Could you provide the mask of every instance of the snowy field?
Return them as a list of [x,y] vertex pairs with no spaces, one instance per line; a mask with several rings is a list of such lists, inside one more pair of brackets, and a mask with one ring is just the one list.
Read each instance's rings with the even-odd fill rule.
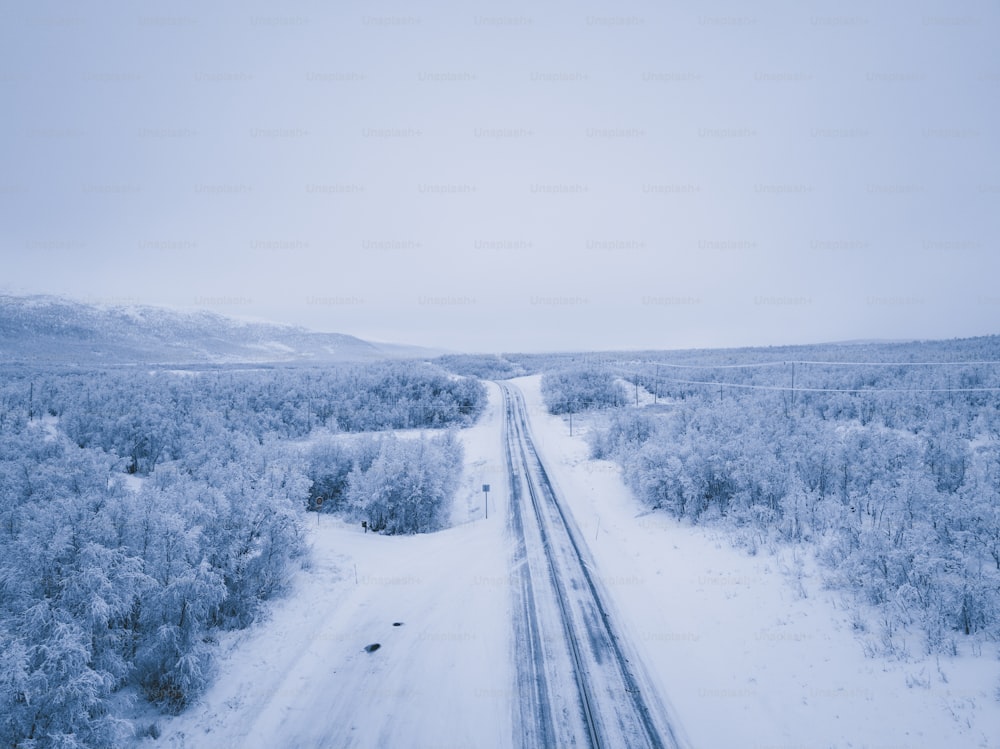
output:
[[[903,749],[1000,746],[1000,705],[995,696],[998,669],[995,654],[891,661],[868,658],[839,593],[824,590],[806,559],[795,576],[792,554],[747,556],[710,530],[685,527],[665,516],[646,512],[625,487],[615,463],[588,460],[584,419],[569,437],[566,420],[544,413],[537,376],[515,380],[525,393],[535,441],[558,492],[571,509],[595,559],[621,631],[631,639],[692,747]],[[512,745],[513,683],[506,514],[507,484],[502,453],[500,393],[491,385],[489,407],[477,426],[461,431],[467,462],[448,531],[408,537],[379,537],[327,515],[312,521],[313,565],[298,574],[292,593],[276,604],[268,620],[223,640],[215,684],[183,714],[175,718],[154,717],[162,736],[141,741],[142,748],[251,747],[503,747]],[[484,518],[482,483],[491,483],[489,518]]]

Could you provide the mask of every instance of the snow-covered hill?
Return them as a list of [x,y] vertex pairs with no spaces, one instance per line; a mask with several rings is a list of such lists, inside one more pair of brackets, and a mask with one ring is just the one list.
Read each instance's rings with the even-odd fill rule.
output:
[[317,332],[294,326],[242,321],[205,311],[183,312],[149,306],[103,307],[50,296],[0,296],[0,361],[6,363],[96,365],[143,364],[324,363],[347,361],[362,361],[432,354],[409,347],[371,343],[349,335]]

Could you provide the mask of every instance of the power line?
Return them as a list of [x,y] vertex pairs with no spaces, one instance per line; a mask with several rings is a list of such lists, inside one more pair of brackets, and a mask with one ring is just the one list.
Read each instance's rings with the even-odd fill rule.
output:
[[648,363],[657,366],[686,369],[726,369],[755,368],[777,366],[786,366],[790,364],[822,365],[829,366],[961,366],[1000,365],[1000,360],[941,361],[891,362],[824,361],[820,360],[786,360],[736,364],[684,364],[656,361],[649,361]]
[[789,360],[784,363],[808,364],[813,365],[830,365],[834,366],[838,365],[859,366],[963,366],[996,365],[1000,364],[1000,361],[991,361],[987,360],[975,361],[941,361],[903,362],[851,362],[829,361],[801,360]]
[[673,363],[653,361],[649,363],[659,366],[689,369],[718,369],[755,368],[773,366],[781,366],[786,365],[789,361],[779,361],[737,364],[707,365],[679,364]]
[[670,378],[663,381],[681,384],[777,391],[829,393],[925,393],[974,392],[1000,392],[1000,387],[964,388],[819,388],[811,387],[771,385],[761,385],[712,381],[683,380]]
[[[985,392],[1000,392],[1000,387],[932,388],[903,387],[897,388],[829,388],[807,387],[792,385],[766,385],[743,383],[733,383],[718,381],[691,380],[672,378],[662,378],[661,382],[679,384],[718,387],[785,392],[834,393],[867,393],[871,394],[886,393],[962,393]],[[638,378],[648,378],[648,372],[641,372],[629,370],[622,370],[624,374],[632,375]],[[786,365],[793,362],[785,362]]]

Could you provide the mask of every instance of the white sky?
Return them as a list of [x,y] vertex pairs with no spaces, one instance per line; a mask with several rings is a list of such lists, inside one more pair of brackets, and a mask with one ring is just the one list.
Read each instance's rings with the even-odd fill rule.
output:
[[866,338],[953,337],[997,332],[1000,204],[1000,6],[990,1],[733,3],[561,3],[331,3],[324,2],[8,3],[0,27],[0,291],[54,293],[97,302],[195,307],[368,337],[462,350],[554,350],[776,344]]

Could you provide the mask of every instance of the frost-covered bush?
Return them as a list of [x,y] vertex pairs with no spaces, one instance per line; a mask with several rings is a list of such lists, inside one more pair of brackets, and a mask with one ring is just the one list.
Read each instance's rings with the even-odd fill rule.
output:
[[66,438],[27,428],[21,434],[0,436],[0,475],[24,479],[4,484],[0,497],[0,742],[5,746],[121,746],[127,727],[113,715],[114,695],[123,687],[134,683],[148,699],[171,711],[179,710],[204,689],[211,673],[211,630],[244,625],[253,620],[263,602],[280,590],[295,558],[304,552],[301,503],[308,480],[273,447],[251,445],[238,461],[204,469],[202,476],[159,472],[138,492],[126,491],[114,473],[116,463],[97,450],[80,448]]
[[[864,604],[877,607],[886,628],[913,624],[923,632],[928,651],[952,652],[957,635],[1000,636],[1000,444],[995,436],[1000,418],[1000,397],[977,392],[932,394],[904,387],[947,386],[948,380],[928,374],[922,383],[908,367],[831,374],[832,386],[877,386],[881,393],[798,393],[778,392],[758,379],[760,373],[726,369],[712,375],[755,387],[707,390],[673,385],[668,404],[654,413],[632,408],[615,414],[607,426],[590,435],[592,457],[611,457],[621,464],[626,482],[642,502],[693,523],[716,522],[733,529],[733,539],[754,550],[763,542],[812,542],[830,583],[853,591]],[[968,380],[952,373],[955,383]]]
[[462,447],[452,433],[410,440],[389,436],[380,441],[378,454],[366,469],[357,463],[348,478],[347,500],[353,514],[365,520],[372,531],[390,534],[422,533],[440,529],[445,521],[448,505],[456,490],[463,463]]
[[590,367],[579,367],[543,374],[541,382],[541,390],[545,404],[550,413],[555,414],[576,413],[587,409],[622,406],[626,401],[625,390],[610,370]]
[[[0,435],[0,745],[15,747],[118,747],[126,743],[131,727],[116,716],[123,687],[132,686],[166,710],[179,710],[206,687],[211,672],[212,630],[248,624],[285,582],[296,558],[304,552],[301,505],[309,485],[301,466],[276,443],[261,443],[221,429],[192,437],[189,446],[198,459],[157,464],[140,490],[128,491],[122,477],[133,465],[98,446],[82,447],[64,434],[58,421],[7,419]],[[141,401],[116,401],[111,415],[143,410]],[[175,426],[188,415],[180,405],[172,414]]]
[[483,355],[463,354],[441,356],[434,360],[435,363],[458,375],[476,377],[483,379],[495,380],[508,379],[525,375],[528,371],[519,363],[498,355]]
[[[355,462],[363,459],[364,450],[357,442],[349,443],[341,439],[327,438],[312,446],[307,453],[307,474],[312,483],[309,492],[309,509],[320,509],[326,513],[339,512],[346,508],[347,499],[348,479]],[[317,505],[317,500],[322,500],[321,504]]]
[[606,428],[589,432],[587,437],[591,450],[591,458],[604,459],[623,455],[641,447],[652,435],[657,428],[657,422],[655,418],[639,409],[628,409],[614,413]]

